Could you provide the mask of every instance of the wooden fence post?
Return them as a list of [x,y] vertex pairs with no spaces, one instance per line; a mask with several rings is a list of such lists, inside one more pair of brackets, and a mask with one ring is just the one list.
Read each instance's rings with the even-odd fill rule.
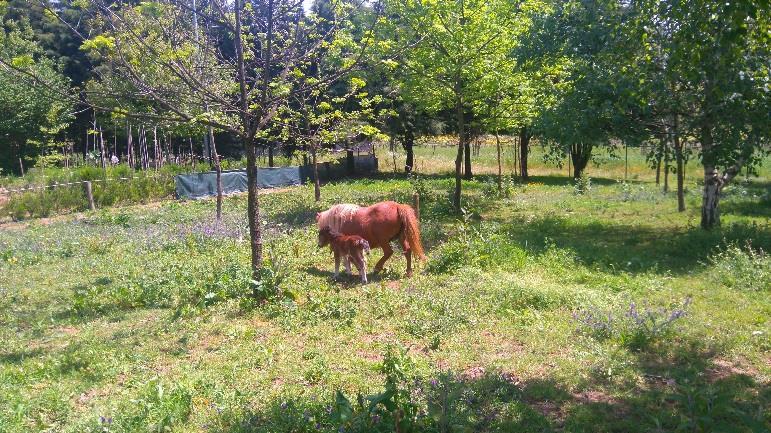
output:
[[94,210],[96,210],[93,194],[92,188],[92,184],[89,180],[84,183],[85,190],[89,204],[89,209],[93,211]]
[[413,195],[413,207],[416,213],[416,216],[419,221],[420,219],[420,201],[419,194],[420,193],[416,192]]

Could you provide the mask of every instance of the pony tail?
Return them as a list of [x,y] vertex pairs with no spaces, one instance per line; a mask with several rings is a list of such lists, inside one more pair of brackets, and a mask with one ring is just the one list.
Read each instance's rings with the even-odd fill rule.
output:
[[415,212],[410,205],[399,204],[397,208],[398,216],[403,228],[405,237],[410,247],[415,254],[417,258],[425,260],[425,256],[421,241],[420,231],[419,226]]

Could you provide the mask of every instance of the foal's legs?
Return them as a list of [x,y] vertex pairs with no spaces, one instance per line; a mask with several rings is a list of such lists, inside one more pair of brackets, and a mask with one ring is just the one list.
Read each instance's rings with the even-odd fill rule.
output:
[[367,284],[367,278],[366,259],[361,251],[352,258],[354,264],[358,270],[361,278],[362,283]]
[[339,267],[341,258],[339,254],[336,251],[334,254],[335,263],[335,267],[334,278],[337,279],[339,275]]
[[383,252],[383,256],[377,263],[374,269],[374,273],[377,273],[381,271],[385,263],[393,254],[393,250],[389,242],[383,242],[382,245]]
[[352,275],[351,270],[351,257],[348,255],[346,255],[344,259],[344,261],[346,272],[348,275]]

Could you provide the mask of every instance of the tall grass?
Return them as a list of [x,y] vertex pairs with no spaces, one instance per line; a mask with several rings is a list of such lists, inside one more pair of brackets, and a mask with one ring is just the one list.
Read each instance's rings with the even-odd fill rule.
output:
[[34,170],[22,178],[6,178],[4,187],[10,191],[7,201],[0,202],[0,216],[9,216],[15,220],[30,218],[46,217],[57,214],[86,210],[89,206],[83,182],[91,181],[94,200],[96,207],[105,207],[117,205],[143,203],[172,196],[174,192],[174,176],[189,169],[176,165],[166,165],[158,171],[135,171],[126,165],[122,164],[107,169],[91,166],[83,166],[72,170],[56,169]]

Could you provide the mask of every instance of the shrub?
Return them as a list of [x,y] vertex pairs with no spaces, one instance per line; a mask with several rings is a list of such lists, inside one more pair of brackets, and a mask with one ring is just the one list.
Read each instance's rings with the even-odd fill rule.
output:
[[413,171],[409,176],[409,179],[414,193],[418,193],[421,198],[430,199],[433,195],[433,191],[424,177]]
[[581,176],[574,181],[574,190],[575,194],[579,195],[583,195],[587,192],[591,191],[591,178],[584,173],[582,173]]
[[498,227],[493,225],[472,225],[467,213],[465,220],[457,225],[457,235],[440,246],[430,259],[427,269],[434,273],[444,273],[460,269],[464,267],[477,267],[483,269],[487,269],[499,266],[504,266],[509,270],[521,269],[526,264],[527,254],[524,249],[520,247],[504,232],[500,231]]
[[516,181],[512,176],[504,175],[501,180],[501,189],[498,188],[497,177],[489,179],[482,184],[482,192],[485,197],[494,198],[511,198],[516,193]]
[[735,244],[731,244],[727,247],[714,253],[709,259],[709,266],[712,279],[717,283],[734,289],[758,291],[765,290],[771,290],[771,258],[762,249],[754,250],[749,243],[743,249]]

